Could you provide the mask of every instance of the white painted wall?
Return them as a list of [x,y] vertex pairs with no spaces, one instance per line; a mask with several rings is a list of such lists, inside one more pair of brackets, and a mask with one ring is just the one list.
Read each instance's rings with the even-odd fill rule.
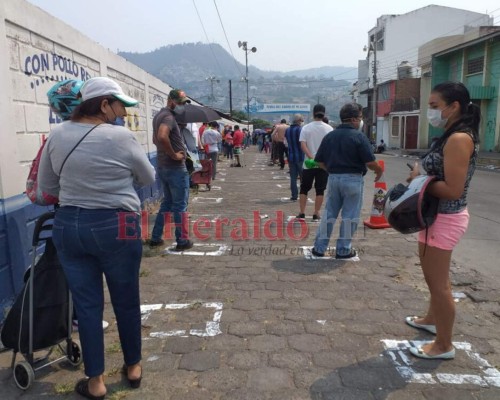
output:
[[132,124],[131,129],[136,132],[139,141],[147,153],[155,153],[155,148],[151,141],[152,117],[166,102],[167,95],[171,87],[148,73],[86,37],[71,27],[40,9],[23,0],[3,0],[0,4],[0,54],[5,55],[0,58],[0,124],[1,128],[0,165],[0,198],[5,199],[23,193],[31,161],[35,156],[41,142],[40,136],[50,132],[50,124],[55,122],[55,116],[50,113],[46,97],[46,93],[56,80],[69,79],[86,79],[97,76],[107,76],[117,81],[123,89],[125,93],[139,100],[138,106],[130,109],[128,119]]

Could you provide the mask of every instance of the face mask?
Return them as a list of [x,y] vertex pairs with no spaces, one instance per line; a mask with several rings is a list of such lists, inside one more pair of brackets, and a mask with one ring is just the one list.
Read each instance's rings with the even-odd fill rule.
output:
[[121,126],[125,126],[125,121],[123,117],[119,117],[117,116],[114,121],[111,121],[111,124],[114,125]]
[[358,130],[361,131],[362,131],[362,130],[364,126],[364,122],[362,119],[359,124],[359,126]]
[[185,106],[183,105],[176,105],[172,111],[176,114],[178,115],[182,115],[185,111]]
[[434,109],[428,109],[427,112],[427,117],[429,122],[433,127],[440,128],[444,128],[444,127],[448,121],[448,119],[446,118],[442,118],[442,111],[444,110]]

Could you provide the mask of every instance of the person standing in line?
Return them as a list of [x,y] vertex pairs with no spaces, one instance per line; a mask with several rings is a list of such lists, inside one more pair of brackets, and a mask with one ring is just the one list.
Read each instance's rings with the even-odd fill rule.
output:
[[241,160],[242,148],[244,140],[244,134],[239,128],[239,126],[235,126],[235,130],[233,134],[233,141],[234,153],[236,161],[235,167],[242,167]]
[[[81,99],[80,90],[84,82],[80,80],[65,80],[57,83],[47,92],[47,96],[50,108],[56,115],[64,121],[67,121],[71,119],[71,115],[76,107],[82,103]],[[75,309],[73,306],[73,311],[72,328],[73,332],[78,332],[78,317]],[[114,121],[114,124],[123,126],[125,122],[124,117],[119,117]],[[105,330],[109,327],[109,323],[104,320],[102,322],[103,330]]]
[[[233,131],[230,129],[228,129],[224,137],[226,152],[226,159],[234,160],[233,159]],[[236,124],[235,129],[235,131],[238,127]]]
[[[270,152],[272,156],[271,140],[271,135],[270,133],[266,133],[264,136],[263,141],[263,148],[266,154]],[[272,159],[270,165],[274,165],[272,161]]]
[[126,375],[131,388],[139,388],[142,378],[141,355],[141,324],[139,274],[142,252],[140,213],[141,205],[134,185],[145,186],[155,182],[154,169],[134,134],[124,126],[113,126],[126,115],[126,107],[136,106],[138,101],[124,94],[120,86],[110,78],[98,77],[87,80],[80,90],[82,102],[73,112],[71,119],[54,127],[43,150],[38,177],[41,190],[59,198],[60,206],[55,212],[53,227],[53,240],[71,291],[79,322],[79,332],[86,378],[79,380],[75,387],[77,393],[89,399],[104,399],[107,390],[104,381],[104,343],[102,321],[104,304],[103,274],[106,280],[116,318],[124,361],[123,371]]
[[[309,168],[304,160],[300,191],[300,199],[299,204],[300,210],[297,218],[301,219],[305,218],[305,212],[308,194],[314,183],[315,191],[314,213],[312,217],[313,221],[320,221],[320,212],[328,179],[328,173],[317,166]],[[307,159],[314,159],[317,151],[324,137],[332,130],[331,126],[323,122],[324,117],[326,112],[325,107],[321,104],[316,104],[313,109],[313,121],[303,126],[301,132],[299,140],[301,143],[301,148]]]
[[175,223],[176,251],[183,251],[193,247],[193,243],[188,236],[189,228],[186,214],[189,196],[189,174],[186,167],[186,145],[182,136],[174,114],[182,114],[185,110],[183,105],[190,101],[182,90],[174,89],[168,94],[167,107],[161,109],[153,119],[153,142],[157,148],[157,172],[162,183],[164,195],[152,232],[149,247],[157,247],[164,244],[163,235],[165,219],[172,215]]
[[280,168],[282,171],[285,165],[286,147],[284,142],[285,138],[285,133],[289,126],[286,122],[286,119],[282,119],[280,124],[276,125],[271,135],[275,146],[275,152],[274,156],[279,160]]
[[209,128],[204,131],[202,138],[203,143],[208,146],[208,157],[212,162],[212,180],[214,180],[216,176],[217,165],[218,155],[218,144],[222,141],[221,135],[218,130],[219,129],[219,125],[217,121],[213,121],[209,123]]
[[334,225],[340,212],[342,218],[339,235],[336,245],[336,259],[346,259],[356,257],[358,252],[351,246],[353,236],[357,229],[362,203],[364,182],[363,178],[368,169],[375,171],[375,181],[379,180],[383,171],[379,164],[375,161],[375,157],[368,139],[360,130],[362,126],[362,107],[355,103],[348,103],[343,106],[340,111],[341,124],[324,138],[317,152],[315,159],[324,170],[328,171],[328,180],[327,201],[324,213],[317,231],[312,254],[317,257],[323,257],[327,249]]
[[294,116],[292,125],[285,131],[285,139],[288,144],[288,157],[290,173],[290,186],[291,194],[290,201],[297,201],[298,195],[297,178],[302,176],[302,166],[304,159],[304,154],[301,148],[300,140],[300,135],[302,127],[302,123],[304,122],[303,116],[299,114],[295,114]]
[[[464,84],[457,82],[445,82],[434,86],[429,98],[428,120],[432,126],[444,129],[444,133],[434,142],[429,151],[422,159],[422,166],[428,175],[437,177],[437,181],[431,182],[426,192],[440,199],[437,218],[427,231],[421,231],[418,235],[418,245],[421,268],[430,292],[430,302],[426,315],[422,317],[408,316],[405,321],[408,325],[436,334],[435,340],[420,347],[411,347],[410,352],[417,357],[427,359],[451,359],[455,357],[455,350],[452,343],[452,334],[455,317],[455,304],[452,296],[450,277],[450,264],[453,249],[464,234],[468,226],[469,216],[467,208],[467,195],[470,182],[475,170],[478,155],[479,131],[481,117],[479,107],[471,102],[470,94]],[[417,162],[409,177],[410,181],[420,174]]]

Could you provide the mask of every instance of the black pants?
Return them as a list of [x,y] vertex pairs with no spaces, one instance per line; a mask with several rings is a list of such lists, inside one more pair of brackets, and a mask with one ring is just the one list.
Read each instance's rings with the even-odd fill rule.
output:
[[278,160],[279,158],[280,167],[283,169],[285,165],[285,155],[288,159],[287,148],[283,142],[276,142],[277,152]]

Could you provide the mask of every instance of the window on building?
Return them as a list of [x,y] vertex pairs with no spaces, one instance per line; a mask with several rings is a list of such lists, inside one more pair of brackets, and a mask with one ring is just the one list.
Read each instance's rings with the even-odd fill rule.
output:
[[376,45],[376,50],[379,51],[383,51],[384,49],[385,29],[386,28],[383,28],[379,30],[374,34],[370,36],[370,43],[375,43]]
[[468,60],[467,65],[467,75],[482,73],[484,68],[484,56],[480,56],[482,57],[479,57]]
[[384,50],[385,29],[383,28],[378,31],[377,30],[376,36],[377,50]]
[[400,129],[400,117],[398,116],[396,117],[392,117],[391,126],[391,136],[394,137],[399,137]]

